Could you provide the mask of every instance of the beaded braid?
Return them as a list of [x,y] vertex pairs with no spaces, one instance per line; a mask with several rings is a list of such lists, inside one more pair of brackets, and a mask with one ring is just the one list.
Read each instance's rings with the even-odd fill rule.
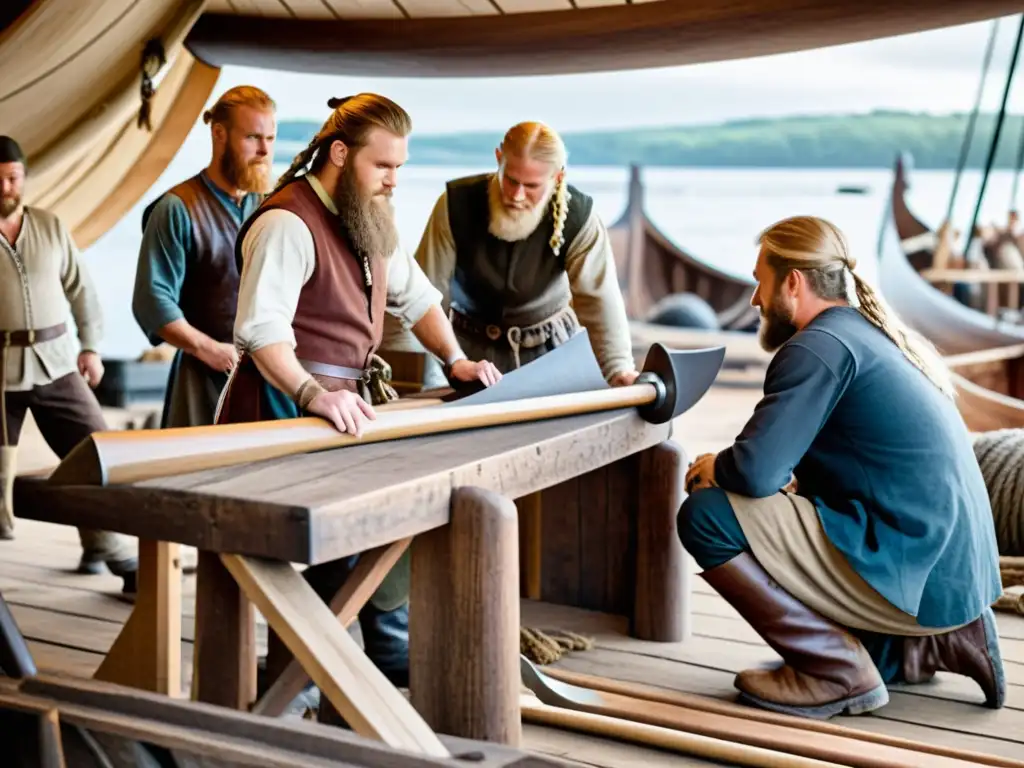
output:
[[552,211],[554,219],[554,231],[549,242],[555,256],[559,256],[561,248],[565,241],[564,234],[564,226],[567,216],[571,194],[568,190],[564,175],[557,184],[555,191],[552,197]]

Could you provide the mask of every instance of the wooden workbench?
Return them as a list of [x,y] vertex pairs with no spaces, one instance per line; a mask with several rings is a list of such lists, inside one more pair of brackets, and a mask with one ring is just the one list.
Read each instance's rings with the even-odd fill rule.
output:
[[[439,755],[435,732],[518,745],[520,736],[518,644],[519,594],[626,615],[637,638],[677,641],[685,630],[685,560],[674,529],[686,463],[678,446],[668,441],[672,424],[650,425],[629,409],[330,450],[120,486],[50,486],[42,478],[18,478],[15,505],[19,517],[123,532],[140,538],[140,590],[135,611],[96,677],[176,695],[180,654],[180,585],[176,552],[178,542],[199,548],[194,696],[200,700],[246,710],[255,700],[254,603],[323,693],[357,731],[397,746]],[[410,541],[412,550],[412,589],[410,606],[411,706],[361,652],[345,628]],[[289,563],[316,564],[363,552],[363,567],[328,608]],[[514,500],[519,500],[524,520],[522,533]],[[525,578],[519,583],[521,538]]]

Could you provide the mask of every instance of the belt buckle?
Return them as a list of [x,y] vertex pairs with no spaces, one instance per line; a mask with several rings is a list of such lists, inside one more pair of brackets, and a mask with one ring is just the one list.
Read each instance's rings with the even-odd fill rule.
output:
[[35,343],[35,329],[30,329],[27,331],[28,345],[31,346]]
[[500,327],[489,323],[486,327],[485,332],[488,338],[494,341],[498,340],[502,336],[502,332]]
[[12,332],[8,330],[4,330],[4,347],[7,348],[11,346],[12,342]]

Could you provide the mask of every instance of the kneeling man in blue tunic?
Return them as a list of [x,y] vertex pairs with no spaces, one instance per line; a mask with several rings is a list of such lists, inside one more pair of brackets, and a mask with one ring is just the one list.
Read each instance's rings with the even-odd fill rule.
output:
[[990,500],[946,368],[929,343],[907,330],[857,274],[842,233],[828,222],[811,216],[781,220],[763,233],[754,275],[758,283],[751,302],[761,310],[760,344],[775,354],[766,371],[763,398],[733,444],[719,453],[697,456],[686,477],[688,496],[678,515],[680,541],[703,569],[702,577],[734,607],[784,660],[779,668],[742,671],[735,680],[742,701],[764,708],[814,718],[869,712],[888,703],[887,683],[925,683],[938,671],[967,675],[979,684],[988,707],[1001,708],[1005,698],[1005,680],[991,605],[1002,592]]

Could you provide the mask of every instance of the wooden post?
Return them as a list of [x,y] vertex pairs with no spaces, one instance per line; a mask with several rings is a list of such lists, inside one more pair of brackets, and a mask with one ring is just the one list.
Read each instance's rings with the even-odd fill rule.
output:
[[542,558],[543,545],[542,540],[541,502],[543,493],[536,492],[520,498],[515,501],[519,516],[520,578],[521,595],[532,600],[541,600]]
[[412,547],[410,622],[410,689],[412,705],[436,732],[517,746],[521,740],[519,649],[520,614],[517,509],[510,499],[472,486],[453,490],[450,524],[415,537]]
[[94,675],[96,679],[149,690],[175,697],[181,693],[181,575],[178,543],[139,539],[138,545],[139,558],[138,591],[132,613]]
[[684,495],[686,460],[684,450],[676,443],[666,441],[643,452],[640,461],[639,503],[638,507],[635,592],[631,634],[639,639],[662,642],[677,642],[688,638],[691,630],[690,613],[690,570],[687,563],[687,555],[679,540],[676,520]]
[[240,710],[247,710],[256,697],[256,651],[254,613],[252,603],[242,592],[235,580],[225,567],[217,553],[200,550],[198,554],[193,665],[192,699]]

